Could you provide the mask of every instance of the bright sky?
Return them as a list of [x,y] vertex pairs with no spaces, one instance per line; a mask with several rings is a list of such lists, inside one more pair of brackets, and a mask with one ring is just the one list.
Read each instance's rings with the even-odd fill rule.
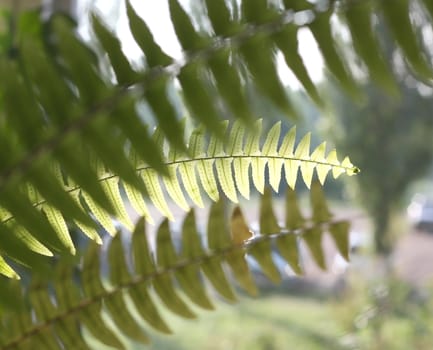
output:
[[[177,41],[175,33],[170,21],[168,6],[167,0],[130,0],[139,15],[143,18],[150,28],[154,35],[155,39],[166,53],[177,59],[181,58],[182,54],[180,46]],[[114,27],[122,41],[122,47],[129,58],[134,62],[139,62],[142,56],[141,50],[136,45],[128,29],[128,22],[125,9],[124,0],[81,0],[79,3],[82,10],[90,4],[100,12],[103,17],[108,19],[108,23]],[[316,44],[309,30],[302,28],[299,32],[299,49],[312,79],[316,81],[321,80],[323,76],[323,61]],[[293,88],[299,88],[299,84],[284,62],[282,55],[277,55],[278,68],[282,82],[289,85]],[[187,6],[189,2],[194,0],[180,0],[181,4]],[[82,32],[85,36],[86,26],[85,26]]]

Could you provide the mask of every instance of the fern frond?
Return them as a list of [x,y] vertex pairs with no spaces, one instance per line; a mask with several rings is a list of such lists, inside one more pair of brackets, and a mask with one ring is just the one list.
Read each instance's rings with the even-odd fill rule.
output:
[[[347,158],[341,163],[337,160],[335,150],[325,157],[325,144],[320,145],[310,154],[310,134],[306,134],[296,147],[296,132],[294,127],[287,133],[280,145],[280,122],[276,123],[265,136],[264,144],[261,144],[261,119],[252,130],[247,129],[241,122],[237,121],[227,131],[224,139],[218,138],[215,134],[207,135],[201,126],[192,131],[185,153],[176,151],[169,143],[164,148],[164,138],[158,141],[164,151],[162,163],[167,167],[169,176],[161,178],[155,169],[141,162],[135,163],[135,171],[143,182],[148,200],[165,216],[172,220],[174,219],[166,198],[167,196],[182,209],[188,210],[192,204],[203,208],[202,191],[212,200],[219,199],[219,187],[232,202],[238,202],[238,193],[248,199],[251,185],[249,176],[251,167],[253,184],[260,193],[264,191],[266,166],[268,170],[269,182],[274,190],[278,191],[283,167],[288,185],[294,188],[299,171],[305,183],[309,188],[315,169],[322,184],[330,170],[336,178],[343,173],[350,175],[355,174],[359,171]],[[72,202],[77,203],[82,213],[87,212],[110,234],[114,235],[116,231],[112,217],[121,223],[125,228],[132,229],[132,223],[126,211],[124,201],[120,192],[123,187],[128,198],[134,208],[150,221],[152,220],[143,197],[143,193],[118,176],[105,171],[102,167],[94,165],[95,170],[98,174],[101,187],[114,214],[99,205],[84,189],[77,187],[69,188],[65,186],[64,190],[74,198]],[[42,212],[63,245],[71,251],[75,249],[70,238],[67,225],[68,215],[64,215],[49,202],[44,200],[38,193],[32,200],[35,207]],[[87,236],[100,242],[100,238],[93,227],[77,218],[75,223]],[[18,218],[5,214],[2,219],[2,224],[6,228],[9,222],[21,223]],[[9,251],[10,257],[19,261],[13,251]],[[48,246],[48,241],[41,238],[37,241]],[[154,139],[162,136],[157,129],[154,134]],[[226,121],[221,130],[227,129]],[[18,234],[14,232],[10,240]],[[27,247],[35,251],[34,246]]]
[[[144,192],[166,217],[174,218],[166,201],[166,193],[185,210],[191,201],[198,205],[204,204],[199,187],[213,200],[219,199],[218,186],[235,203],[239,193],[247,199],[250,195],[248,170],[257,190],[262,193],[264,186],[264,170],[268,167],[272,187],[276,189],[280,181],[280,169],[284,168],[287,183],[294,188],[299,170],[305,183],[309,185],[315,168],[322,183],[330,170],[336,176],[352,169],[349,160],[339,163],[334,152],[324,155],[324,145],[310,153],[308,135],[296,149],[291,149],[290,138],[275,150],[275,140],[279,131],[277,125],[262,147],[252,129],[247,130],[243,149],[236,148],[242,136],[234,129],[229,148],[223,147],[219,154],[205,158],[211,154],[203,139],[197,141],[195,155],[190,158],[191,146],[186,147],[176,105],[180,101],[169,92],[178,83],[188,113],[215,135],[219,143],[222,139],[221,117],[228,114],[245,125],[251,125],[254,112],[245,93],[248,82],[282,111],[294,117],[298,115],[276,72],[275,53],[282,51],[288,66],[299,79],[312,99],[320,105],[321,100],[298,51],[298,29],[304,25],[310,29],[324,58],[326,67],[353,97],[358,97],[358,85],[332,31],[332,19],[336,13],[347,23],[355,51],[373,78],[391,93],[396,93],[392,68],[383,57],[384,51],[375,33],[374,18],[383,14],[386,25],[408,64],[418,79],[432,79],[432,69],[414,24],[410,19],[409,0],[402,0],[396,5],[384,0],[366,1],[329,1],[325,5],[304,0],[284,1],[279,8],[264,0],[242,1],[239,18],[233,18],[225,0],[205,1],[205,14],[210,27],[207,31],[195,28],[187,11],[175,0],[170,0],[170,13],[174,28],[185,55],[179,62],[167,55],[155,41],[151,31],[130,3],[126,3],[130,29],[146,60],[146,66],[138,69],[130,64],[121,49],[119,38],[106,27],[102,19],[93,16],[92,25],[101,51],[108,59],[113,76],[106,76],[101,69],[101,58],[78,37],[72,24],[58,15],[48,22],[46,38],[23,40],[16,58],[0,58],[0,73],[3,79],[0,88],[1,112],[0,137],[0,206],[7,214],[1,214],[0,234],[9,240],[0,239],[0,256],[9,257],[27,266],[44,265],[47,259],[36,262],[38,254],[74,253],[64,224],[74,223],[88,236],[98,241],[97,226],[86,212],[90,208],[93,217],[109,231],[115,233],[109,218],[116,215],[127,227],[131,225],[118,197],[124,189],[136,211],[151,219],[142,197]],[[170,147],[183,151],[188,157],[172,163],[167,162],[167,156],[150,134],[137,109],[141,103],[146,103]],[[28,184],[43,198],[37,206],[28,192]],[[305,24],[295,21],[299,12],[307,13]],[[432,13],[431,5],[425,0],[419,10]],[[102,172],[108,174],[104,180],[95,164],[102,164]]]
[[[176,250],[173,240],[176,236],[165,219],[158,227],[154,253],[150,248],[143,218],[137,223],[127,247],[123,246],[120,233],[108,243],[108,254],[106,262],[109,266],[108,285],[102,282],[105,276],[100,270],[100,247],[94,244],[89,247],[79,268],[79,277],[75,275],[75,266],[61,261],[56,267],[54,276],[47,282],[38,277],[34,278],[24,297],[28,301],[29,309],[23,302],[21,310],[1,315],[0,327],[0,350],[40,346],[55,348],[89,348],[81,330],[85,327],[99,342],[117,348],[126,348],[118,338],[119,331],[130,340],[148,343],[149,339],[142,327],[143,320],[153,328],[164,333],[170,333],[170,327],[158,312],[162,304],[172,312],[184,318],[194,318],[190,303],[205,309],[214,309],[211,296],[206,289],[204,279],[208,280],[217,292],[230,303],[236,301],[235,282],[252,296],[258,293],[246,256],[250,255],[254,257],[267,277],[278,284],[280,277],[272,258],[272,242],[276,242],[279,252],[297,272],[302,272],[298,245],[301,240],[306,242],[320,266],[324,268],[322,259],[321,236],[329,231],[334,238],[339,251],[347,258],[348,226],[346,221],[321,220],[315,213],[327,211],[319,183],[313,183],[312,201],[313,205],[313,218],[299,221],[300,225],[295,225],[288,217],[285,222],[292,222],[291,228],[278,226],[272,206],[271,192],[266,190],[261,202],[260,232],[253,232],[248,226],[238,205],[232,212],[231,219],[226,219],[223,200],[212,205],[208,221],[206,249],[197,230],[194,212],[188,212],[182,226],[181,248]],[[287,213],[301,213],[294,200],[294,191],[289,189],[286,205]],[[125,303],[127,298],[139,313],[133,315]],[[100,315],[102,311],[112,320],[110,328]],[[232,272],[230,277],[226,274],[226,264]],[[14,294],[21,295],[18,289]]]
[[[313,100],[321,101],[298,53],[296,33],[299,27],[294,20],[294,13],[307,10],[311,18],[307,25],[313,33],[325,59],[327,67],[343,85],[344,89],[357,95],[355,82],[340,54],[332,34],[330,19],[335,12],[347,19],[355,49],[375,79],[391,92],[395,92],[391,71],[386,65],[372,30],[372,18],[379,12],[383,12],[396,39],[411,66],[425,79],[431,77],[431,69],[426,62],[425,55],[409,20],[408,1],[400,1],[398,7],[388,6],[386,1],[376,1],[380,6],[369,6],[370,2],[346,1],[330,2],[326,10],[313,4],[305,0],[295,2],[285,1],[285,12],[263,1],[242,1],[242,15],[239,22],[232,18],[224,1],[206,2],[208,19],[214,31],[213,35],[199,32],[192,26],[188,15],[176,0],[170,2],[171,14],[176,33],[187,55],[184,61],[175,62],[158,46],[146,24],[127,2],[127,10],[131,32],[145,56],[149,69],[144,71],[133,69],[120,49],[119,41],[97,17],[93,19],[94,31],[115,72],[118,84],[113,86],[104,81],[94,59],[73,34],[69,25],[57,18],[52,21],[53,35],[57,37],[55,50],[67,73],[64,77],[48,63],[44,52],[39,45],[24,43],[22,49],[26,77],[37,92],[36,98],[56,127],[52,136],[47,138],[33,138],[33,147],[5,168],[0,182],[4,184],[14,176],[27,172],[31,162],[57,150],[76,132],[83,136],[86,131],[101,137],[92,147],[101,151],[109,146],[100,135],[113,136],[112,129],[120,129],[138,150],[140,144],[154,145],[146,137],[145,128],[131,106],[123,107],[126,101],[144,100],[148,102],[159,124],[172,145],[183,148],[183,140],[178,136],[180,129],[173,103],[166,91],[176,76],[180,80],[185,99],[192,115],[209,127],[217,128],[220,112],[217,107],[221,99],[236,118],[247,120],[251,116],[235,61],[249,68],[254,84],[283,110],[294,113],[277,77],[272,52],[277,48],[285,54],[287,63],[306,88]],[[117,150],[117,159],[111,163],[113,170],[118,166],[132,182],[136,181],[121,154]],[[139,154],[151,165],[158,169],[158,149]],[[75,99],[64,78],[77,89],[81,100]],[[21,72],[5,67],[4,76],[20,76]],[[219,98],[210,98],[208,86],[215,85]],[[20,88],[12,94],[21,98],[24,90]],[[43,123],[37,121],[35,130],[43,130]],[[115,124],[101,121],[111,116]],[[230,54],[237,58],[232,62],[228,58]],[[404,29],[400,24],[400,18],[404,18]],[[59,99],[55,102],[51,101],[50,95]],[[361,15],[354,16],[359,6]],[[359,35],[364,27],[366,35]]]

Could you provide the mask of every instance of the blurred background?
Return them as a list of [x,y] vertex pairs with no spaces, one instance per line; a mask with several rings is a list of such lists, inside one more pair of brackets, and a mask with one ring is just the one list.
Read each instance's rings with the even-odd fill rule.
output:
[[[287,264],[276,255],[274,259],[283,277],[282,285],[273,286],[261,273],[252,259],[250,265],[261,291],[261,296],[255,300],[241,294],[239,304],[228,305],[221,301],[213,313],[198,311],[199,321],[186,321],[169,314],[165,315],[175,332],[172,336],[152,335],[153,343],[147,349],[262,349],[433,349],[433,268],[433,90],[428,84],[413,77],[402,60],[397,48],[392,46],[381,18],[377,18],[376,26],[388,62],[392,64],[399,90],[392,97],[370,82],[361,63],[354,59],[351,66],[362,86],[363,98],[355,103],[338,87],[323,67],[323,59],[307,26],[299,29],[300,53],[327,106],[320,110],[315,107],[290,71],[281,64],[279,73],[303,118],[297,122],[300,137],[309,130],[316,138],[313,147],[322,139],[331,141],[343,154],[350,155],[352,162],[362,169],[362,174],[352,178],[328,182],[325,189],[332,204],[331,209],[336,216],[351,220],[350,247],[352,260],[348,263],[339,256],[331,240],[326,238],[323,242],[326,251],[327,271],[320,270],[304,247],[303,259],[306,275],[301,277],[295,276]],[[76,20],[78,33],[92,45],[92,36],[88,23],[88,11],[97,11],[121,38],[124,51],[136,67],[145,64],[127,29],[124,2],[120,0],[33,0],[0,0],[0,51],[13,54],[14,45],[21,35],[37,35],[36,19],[61,10]],[[166,1],[137,0],[131,2],[149,25],[162,48],[173,57],[181,59],[182,53],[170,22]],[[263,117],[267,127],[280,120],[284,120],[283,132],[293,125],[262,96],[251,88],[248,92],[258,117]],[[416,23],[422,43],[433,52],[433,33],[430,21],[414,5],[412,20]],[[344,23],[336,16],[333,30],[341,39],[342,54],[350,58],[351,43]],[[180,1],[192,13],[199,14],[200,0]],[[251,207],[250,220],[254,222],[256,202],[243,204]],[[130,349],[139,349],[138,345],[130,344]],[[200,18],[197,14],[196,23],[200,27]],[[276,61],[284,59],[277,54]],[[144,106],[143,118],[147,118]]]

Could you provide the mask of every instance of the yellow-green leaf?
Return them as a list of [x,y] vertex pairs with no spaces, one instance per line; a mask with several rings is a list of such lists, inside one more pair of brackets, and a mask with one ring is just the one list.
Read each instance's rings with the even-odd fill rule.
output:
[[220,158],[215,160],[215,165],[218,177],[219,182],[224,193],[232,202],[236,203],[238,202],[236,190],[233,178],[232,164],[232,160],[224,158],[222,159]]
[[43,210],[48,220],[52,226],[55,230],[59,238],[71,254],[75,256],[76,250],[72,240],[67,226],[62,214],[54,207],[48,205],[44,205]]
[[191,162],[183,162],[179,164],[179,173],[186,191],[193,202],[198,206],[202,208],[204,207],[203,201],[201,197],[200,190],[199,186],[197,182],[197,178],[194,164]]
[[171,198],[178,206],[186,211],[189,209],[189,206],[182,191],[180,187],[180,182],[176,170],[179,165],[177,164],[171,164],[168,168],[169,175],[162,178],[166,189]]
[[0,274],[6,276],[6,277],[15,279],[19,280],[20,278],[20,277],[3,258],[3,257],[0,256]]
[[315,149],[311,155],[311,160],[317,163],[316,168],[317,175],[320,182],[323,185],[326,179],[327,174],[331,170],[331,166],[328,164],[324,164],[326,160],[325,161],[326,142],[323,142]]
[[110,217],[107,212],[96,204],[93,200],[86,192],[82,191],[81,192],[81,196],[82,194],[84,200],[89,208],[91,212],[95,217],[96,219],[102,226],[110,235],[114,236],[116,232],[116,230]]
[[172,221],[174,220],[174,217],[166,202],[159,180],[159,175],[155,170],[151,169],[145,169],[140,173],[144,181],[147,191],[152,202],[155,206],[163,215],[167,217]]
[[279,142],[281,126],[281,122],[277,122],[270,130],[265,141],[262,149],[262,153],[264,157],[269,157],[267,164],[268,164],[269,178],[270,183],[275,192],[279,192],[279,186],[281,178],[281,172],[283,163],[283,159],[276,158],[278,155],[277,147]]

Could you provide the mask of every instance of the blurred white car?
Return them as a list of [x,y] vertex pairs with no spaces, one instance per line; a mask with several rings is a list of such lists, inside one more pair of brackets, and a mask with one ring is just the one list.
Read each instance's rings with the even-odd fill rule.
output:
[[426,196],[422,194],[416,194],[413,198],[410,204],[407,209],[408,217],[418,230],[425,231],[433,233],[433,199]]

